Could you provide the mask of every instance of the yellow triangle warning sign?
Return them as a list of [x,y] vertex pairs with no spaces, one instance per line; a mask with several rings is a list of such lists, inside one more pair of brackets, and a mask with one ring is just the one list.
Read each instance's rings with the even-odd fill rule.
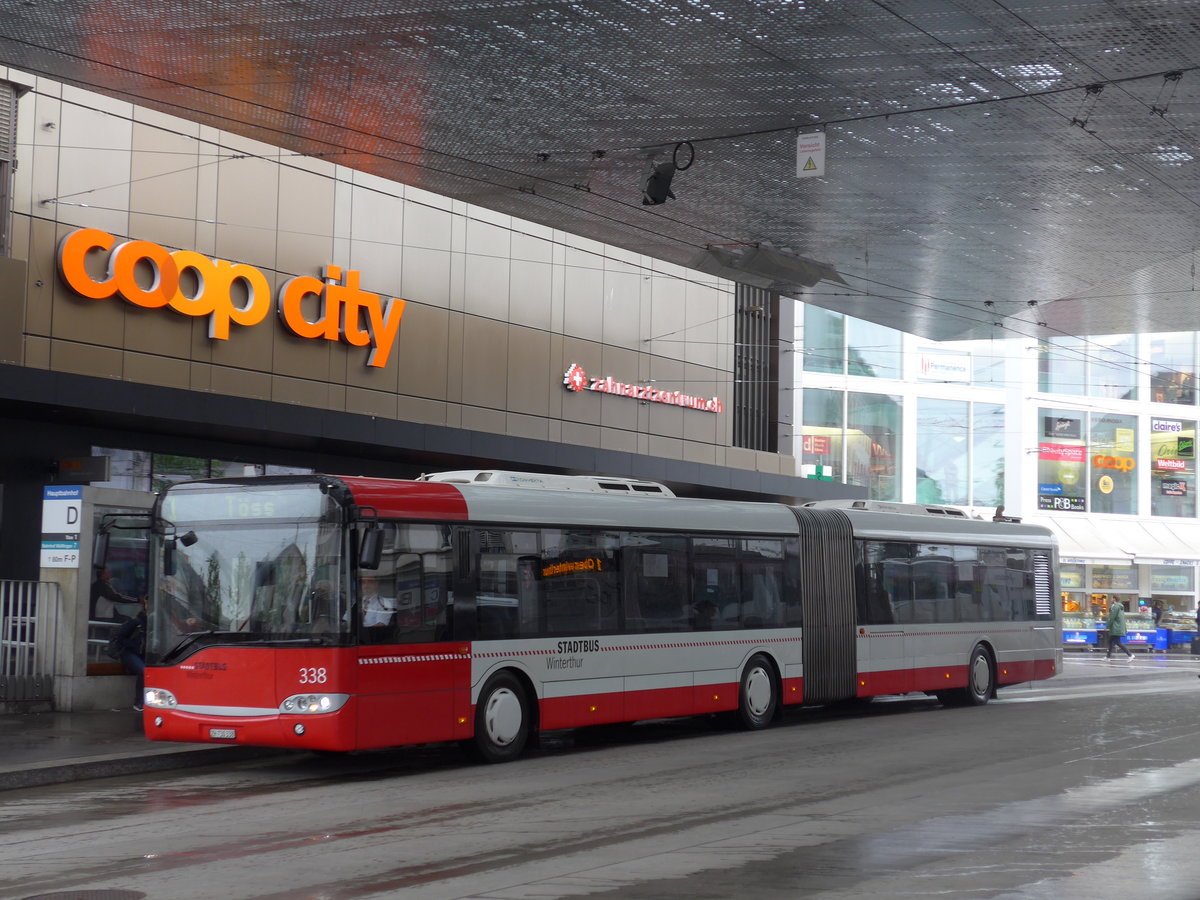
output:
[[809,157],[807,161],[803,167],[803,171],[814,171],[818,168],[812,157]]

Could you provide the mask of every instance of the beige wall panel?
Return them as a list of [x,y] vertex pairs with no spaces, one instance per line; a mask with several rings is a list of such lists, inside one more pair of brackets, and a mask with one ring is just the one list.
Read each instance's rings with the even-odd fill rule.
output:
[[384,293],[390,297],[400,296],[403,255],[402,248],[404,205],[400,198],[375,191],[356,188],[353,192],[351,256],[348,264],[362,272],[363,283],[373,292]]
[[650,434],[668,437],[679,438],[683,436],[685,428],[685,416],[688,411],[664,404],[652,403],[645,408],[648,415],[646,429]]
[[614,246],[605,245],[604,252],[606,259],[605,268],[610,271],[622,271],[636,273],[640,272],[648,259],[637,252]]
[[285,377],[276,375],[271,378],[271,401],[325,409],[329,409],[329,385],[324,382],[307,379]]
[[213,368],[210,364],[193,362],[191,365],[190,374],[191,381],[190,384],[192,390],[208,392],[212,390],[212,374]]
[[511,259],[531,262],[552,263],[554,255],[553,230],[527,222],[513,222],[514,230],[511,234]]
[[183,249],[193,249],[196,241],[196,229],[194,219],[176,219],[170,216],[146,215],[132,213],[129,217],[128,228],[130,236],[137,240],[148,239],[170,250]]
[[266,160],[251,158],[225,160],[217,165],[217,227],[215,253],[222,258],[244,262],[263,268],[274,268],[277,244],[279,167]]
[[[507,381],[505,377],[510,361],[508,350],[508,326],[504,323],[466,316],[464,321],[461,363],[462,381],[462,404],[502,411],[506,408]],[[503,430],[503,418],[499,427]]]
[[125,352],[123,356],[123,374],[125,380],[142,384],[182,389],[189,389],[191,382],[191,364],[186,360],[172,359],[145,353]]
[[683,459],[683,443],[680,439],[651,435],[648,439],[648,452],[651,456],[664,459],[674,460]]
[[550,336],[545,332],[513,325],[508,329],[509,345],[507,376],[508,384],[507,388],[508,408],[510,412],[542,417],[546,416],[550,403],[550,389],[552,384],[551,347]]
[[26,336],[24,340],[24,365],[31,368],[46,369],[50,367],[51,348],[52,344],[49,339],[40,337]]
[[280,165],[278,169],[278,224],[281,246],[295,235],[332,236],[336,182],[333,178],[314,172],[302,170],[290,165]]
[[190,360],[192,339],[193,317],[184,316],[168,308],[153,310],[135,310],[131,307],[126,317],[123,346],[125,350],[173,357],[184,360]]
[[606,429],[617,429],[636,433],[639,429],[640,418],[639,413],[641,409],[640,401],[632,398],[614,395],[601,394],[599,424]]
[[546,409],[546,414],[553,419],[557,419],[561,417],[565,395],[568,393],[563,382],[568,363],[563,362],[563,353],[564,339],[561,334],[551,333],[549,339],[547,382],[549,391]]
[[392,393],[377,391],[354,387],[347,387],[346,392],[346,411],[353,414],[373,416],[388,419],[397,418],[397,397]]
[[642,274],[606,271],[604,275],[604,302],[603,341],[608,344],[632,348],[642,346],[642,337],[639,330]]
[[[403,242],[405,246],[430,250],[448,251],[452,249],[452,228],[455,217],[445,208],[418,203],[408,203],[404,210],[404,227]],[[414,189],[406,188],[406,195],[410,195]]]
[[147,125],[135,123],[132,128],[133,155],[131,165],[130,206],[132,211],[149,215],[174,216],[186,221],[196,218],[197,191],[199,164],[206,161],[200,155],[201,147],[194,138]]
[[511,265],[509,259],[469,253],[463,258],[464,274],[464,310],[471,315],[507,321],[510,314],[509,290]]
[[[510,231],[513,225],[513,217],[507,214],[491,210],[487,208],[458,202],[454,209],[466,218],[484,226],[492,226],[506,233]],[[505,255],[508,255],[506,243]]]
[[27,282],[27,265],[24,259],[0,258],[0,362],[18,363],[22,361],[24,345],[23,336]]
[[735,447],[727,447],[725,450],[725,460],[727,465],[742,469],[751,470],[758,470],[757,459],[758,454],[756,451]]
[[55,256],[59,232],[51,222],[32,219],[29,223],[28,277],[24,330],[30,333],[47,336],[51,334],[54,307],[60,296],[64,298],[74,294],[58,276]]
[[490,434],[501,435],[506,434],[506,426],[507,414],[502,410],[465,405],[460,407],[461,413],[461,428]]
[[565,444],[586,447],[601,447],[601,429],[598,425],[570,422],[562,422],[561,441]]
[[683,428],[682,436],[687,440],[715,444],[722,443],[720,437],[723,432],[723,421],[730,413],[732,397],[726,397],[717,393],[718,386],[715,382],[718,373],[714,370],[707,369],[697,366],[688,366],[688,378],[685,384],[684,393],[700,397],[720,396],[727,412],[717,413],[702,412],[694,410],[684,410]]
[[55,371],[101,377],[120,378],[122,374],[122,351],[109,347],[102,347],[57,340],[51,344],[50,368]]
[[685,359],[691,351],[690,341],[694,339],[688,327],[688,317],[686,303],[686,287],[680,282],[675,282],[665,279],[658,278],[653,280],[653,291],[647,337],[654,339],[645,345],[651,352],[675,359]]
[[250,327],[231,325],[229,340],[210,340],[210,358],[213,364],[220,366],[230,366],[265,372],[270,372],[273,350],[273,341],[277,325],[273,316],[269,313],[267,318],[257,325]]
[[602,428],[600,448],[607,450],[630,453],[638,453],[638,434],[633,431],[626,431],[610,428]]
[[714,465],[718,465],[717,448],[711,445],[685,441],[683,447],[683,459],[686,461]]
[[755,463],[754,467],[757,471],[775,474],[785,472],[790,475],[795,473],[790,465],[785,470],[785,464],[793,458],[760,451],[755,453]]
[[342,372],[342,379],[348,386],[361,387],[369,390],[384,391],[394,394],[401,388],[399,355],[395,346],[390,354],[387,365],[382,367],[368,366],[367,362],[370,352],[370,347],[352,347],[341,343],[332,345],[331,367],[333,372]]
[[[65,203],[86,203],[87,207],[71,206],[69,217],[60,203],[58,214],[62,219],[120,234],[126,234],[130,199],[132,123],[125,118],[64,103],[56,131],[60,152],[57,198]],[[81,100],[95,106],[102,105],[100,96],[77,93]],[[121,104],[128,113],[130,106]]]
[[563,330],[566,335],[599,341],[603,333],[604,315],[604,284],[602,272],[595,269],[572,266],[564,271]]
[[544,417],[529,416],[509,413],[506,419],[505,433],[511,436],[547,441],[549,435],[548,422]]
[[436,306],[449,307],[449,298],[451,286],[451,268],[452,254],[447,250],[437,250],[409,247],[405,247],[400,250],[401,266],[398,297]]
[[447,310],[410,302],[406,307],[400,330],[393,353],[394,363],[399,375],[399,391],[403,394],[440,401],[447,400],[448,371],[451,367],[461,372],[461,353],[458,341],[452,351],[450,347],[450,314]]
[[409,185],[398,186],[406,200],[410,200],[411,204],[443,210],[449,212],[453,206],[453,202],[450,198],[440,195]]
[[724,322],[732,320],[733,307],[729,296],[711,287],[687,284],[685,305],[686,313],[687,336],[689,340],[687,358],[691,362],[703,365],[717,366]]
[[333,248],[334,242],[331,237],[318,235],[281,235],[277,255],[278,277],[276,281],[277,286],[292,277],[299,276],[322,277],[327,264],[341,265],[343,269],[352,267],[344,260],[338,261]]
[[60,209],[54,201],[58,194],[58,177],[59,153],[56,145],[52,146],[37,145],[31,150],[18,150],[22,168],[28,168],[25,176],[17,179],[18,183],[28,181],[31,186],[31,214],[37,216],[57,216],[64,215],[68,209],[65,205]]
[[449,402],[456,405],[451,407],[449,415],[453,417],[458,404],[462,402],[463,390],[465,375],[462,360],[464,355],[465,341],[466,317],[459,312],[449,311],[447,318],[446,369],[446,397]]
[[447,414],[447,405],[443,402],[416,397],[399,396],[396,400],[396,418],[405,421],[436,425],[448,425]]
[[265,373],[245,371],[214,364],[211,369],[211,390],[217,393],[238,397],[268,400],[271,398],[271,376]]
[[510,268],[510,288],[509,321],[515,324],[527,325],[535,328],[548,329],[551,324],[553,301],[553,269],[549,264],[514,260]]
[[131,106],[131,113],[135,122],[156,127],[161,130],[177,132],[192,138],[194,147],[204,147],[198,140],[202,126],[149,108],[137,106]]
[[159,311],[135,309],[123,299],[117,298],[94,300],[78,297],[65,288],[60,292],[56,291],[53,307],[52,336],[58,339],[99,344],[118,349],[123,343],[126,325],[125,318],[127,314],[155,315]]
[[332,356],[344,353],[341,347],[332,342],[322,339],[305,339],[292,334],[283,327],[278,317],[273,313],[256,328],[274,331],[272,346],[272,370],[276,375],[325,381],[335,380],[330,376],[333,368]]

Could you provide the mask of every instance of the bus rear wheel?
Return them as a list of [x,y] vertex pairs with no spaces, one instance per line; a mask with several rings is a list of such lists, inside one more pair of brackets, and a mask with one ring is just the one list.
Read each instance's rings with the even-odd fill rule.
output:
[[742,676],[739,690],[738,725],[747,730],[758,730],[766,727],[774,718],[778,704],[778,695],[773,668],[765,656],[760,654],[754,656],[747,664]]
[[958,690],[941,692],[936,695],[945,706],[956,705],[981,706],[987,704],[995,691],[995,679],[990,655],[982,645],[977,644],[973,649],[969,661],[967,674],[968,682],[967,687]]
[[472,747],[476,756],[486,762],[493,763],[506,762],[518,758],[526,747],[531,732],[531,720],[529,700],[525,689],[517,677],[507,672],[501,672],[488,681],[478,699],[475,716],[475,733]]

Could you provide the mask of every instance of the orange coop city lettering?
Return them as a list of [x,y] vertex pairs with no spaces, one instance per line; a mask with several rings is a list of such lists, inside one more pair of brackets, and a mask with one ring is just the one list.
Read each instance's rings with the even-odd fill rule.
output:
[[[100,300],[120,296],[130,303],[148,309],[169,308],[180,314],[208,319],[208,336],[216,340],[229,340],[231,325],[250,327],[260,324],[275,306],[282,325],[300,338],[339,341],[353,346],[370,347],[367,366],[386,367],[403,315],[405,300],[386,297],[361,289],[359,271],[328,265],[321,278],[300,276],[284,281],[273,304],[267,276],[254,266],[207,257],[189,249],[169,251],[157,243],[141,240],[118,241],[113,235],[99,229],[81,228],[65,236],[58,247],[58,267],[63,280],[82,297]],[[92,277],[85,264],[90,254],[107,253],[107,275],[101,280]],[[316,317],[305,316],[304,303],[311,298],[309,306],[317,309]],[[194,286],[189,292],[182,285],[186,274]],[[137,272],[150,272],[149,281],[137,278]],[[235,289],[242,300],[235,300]]]

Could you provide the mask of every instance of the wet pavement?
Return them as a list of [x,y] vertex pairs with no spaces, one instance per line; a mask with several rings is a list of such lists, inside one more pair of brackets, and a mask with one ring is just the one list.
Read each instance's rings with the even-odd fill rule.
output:
[[259,757],[288,751],[266,748],[199,745],[148,741],[143,732],[142,713],[130,710],[64,713],[52,712],[0,715],[0,790],[60,783],[84,779],[158,771]]

